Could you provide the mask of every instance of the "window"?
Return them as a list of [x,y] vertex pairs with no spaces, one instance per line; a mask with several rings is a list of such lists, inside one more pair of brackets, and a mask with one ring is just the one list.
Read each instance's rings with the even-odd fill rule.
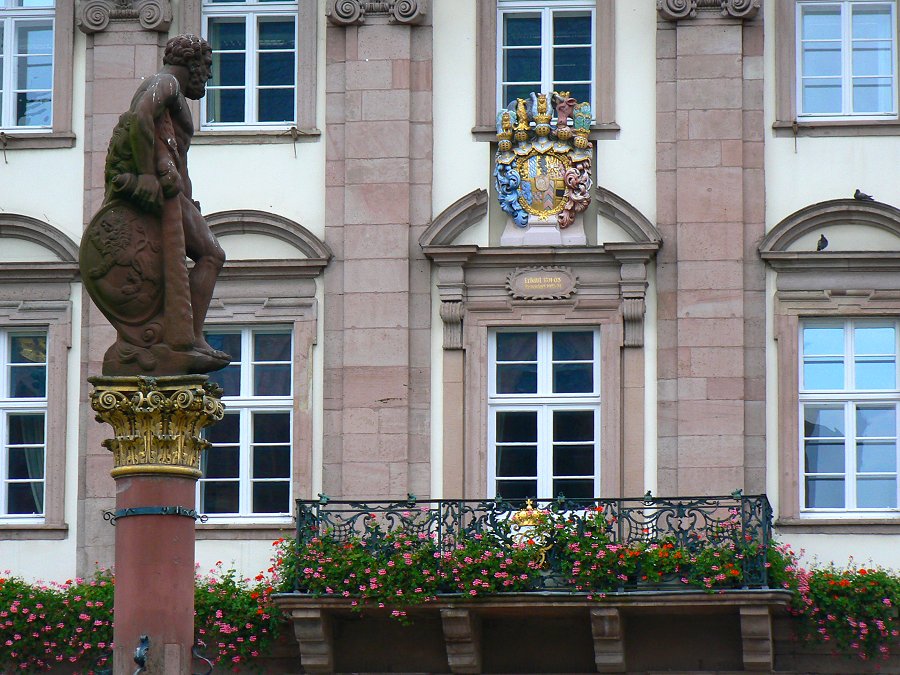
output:
[[260,0],[204,0],[203,9],[204,32],[213,50],[212,78],[209,83],[203,105],[203,127],[218,128],[237,125],[260,128],[294,126],[297,119],[297,77],[298,67],[297,34],[298,2]]
[[489,483],[495,495],[508,499],[542,498],[562,494],[570,498],[587,498],[599,495],[600,382],[599,363],[599,331],[592,329],[561,329],[542,328],[531,330],[501,330],[488,335],[491,364],[489,379],[489,445],[491,452]]
[[0,0],[0,127],[13,130],[46,129],[51,127],[53,122],[54,36],[54,0]]
[[811,510],[890,510],[898,507],[897,417],[900,400],[897,372],[897,322],[893,320],[860,319],[841,321],[807,321],[802,326],[802,337],[800,399],[802,427],[804,509]]
[[594,2],[539,3],[506,1],[501,0],[498,5],[500,14],[498,22],[498,109],[505,108],[515,98],[527,98],[531,92],[567,91],[578,100],[593,103],[595,99],[591,88],[594,78]]
[[798,117],[864,117],[897,116],[896,2],[861,0],[845,0],[841,2],[797,2],[797,83]]
[[225,419],[206,429],[206,438],[213,444],[203,455],[201,462],[202,477],[199,482],[200,512],[212,516],[265,518],[289,516],[291,512],[292,438],[292,337],[289,330],[273,328],[244,328],[231,330],[211,330],[207,335],[209,344],[230,354],[234,360],[228,367],[210,376],[224,389],[223,400],[226,408]]
[[0,515],[6,522],[33,522],[43,520],[45,481],[47,390],[47,340],[46,331],[0,331],[0,354],[3,360],[0,382],[0,436],[3,440],[0,456]]

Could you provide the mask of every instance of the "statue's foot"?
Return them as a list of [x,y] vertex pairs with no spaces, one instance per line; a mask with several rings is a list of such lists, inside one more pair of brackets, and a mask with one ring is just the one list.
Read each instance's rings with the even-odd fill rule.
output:
[[194,349],[199,352],[207,355],[215,359],[223,360],[229,363],[232,361],[232,356],[223,351],[215,349],[204,340],[200,339],[194,344]]
[[220,370],[229,364],[231,360],[229,355],[210,348],[211,354],[196,348],[188,350],[176,350],[163,343],[159,343],[146,348],[137,346],[117,340],[106,352],[103,365],[103,374],[119,376],[169,376],[191,374],[203,374]]

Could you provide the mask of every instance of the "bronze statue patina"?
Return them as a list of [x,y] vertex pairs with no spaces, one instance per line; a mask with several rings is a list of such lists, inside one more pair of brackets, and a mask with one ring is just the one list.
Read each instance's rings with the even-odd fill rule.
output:
[[[183,34],[168,41],[161,71],[143,81],[133,97],[129,110],[122,114],[110,140],[105,169],[105,196],[103,205],[85,231],[80,252],[81,275],[88,293],[117,331],[117,339],[104,356],[103,375],[175,375],[216,371],[229,363],[230,356],[211,347],[204,338],[203,326],[217,277],[226,257],[200,212],[199,203],[193,200],[186,157],[193,133],[193,119],[186,99],[202,99],[211,71],[211,47],[203,38]],[[195,262],[189,271],[186,258]]]

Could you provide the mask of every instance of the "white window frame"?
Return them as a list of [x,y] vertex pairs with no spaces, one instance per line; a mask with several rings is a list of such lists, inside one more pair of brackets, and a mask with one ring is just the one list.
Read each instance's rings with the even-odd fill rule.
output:
[[[298,109],[298,60],[300,52],[300,37],[298,9],[298,0],[263,2],[259,0],[236,0],[226,3],[203,0],[202,9],[203,34],[208,40],[210,19],[231,18],[243,18],[245,22],[246,48],[245,53],[244,102],[245,119],[241,122],[209,122],[207,112],[210,99],[209,93],[218,90],[239,87],[207,85],[207,95],[201,103],[201,129],[212,130],[243,129],[252,130],[288,129],[297,125]],[[266,122],[258,120],[258,55],[259,51],[258,30],[260,20],[270,18],[290,18],[294,25],[294,54],[292,97],[293,115],[290,120]],[[267,88],[288,89],[284,84]]]
[[505,109],[510,102],[502,100],[504,85],[509,84],[504,78],[504,54],[505,50],[504,17],[509,14],[539,14],[541,18],[541,45],[533,49],[541,49],[541,81],[538,93],[549,93],[554,91],[553,64],[553,15],[557,13],[576,12],[589,12],[591,29],[590,77],[589,82],[591,112],[596,116],[597,110],[596,64],[597,60],[596,9],[596,0],[568,0],[559,2],[527,0],[498,0],[496,73],[497,90],[495,94],[496,98],[497,110]]
[[[895,0],[801,0],[796,3],[795,66],[796,71],[795,86],[797,117],[802,120],[873,120],[898,118],[898,83],[897,6]],[[889,5],[891,9],[891,34],[892,52],[891,57],[892,75],[892,110],[878,113],[869,112],[859,113],[853,112],[853,71],[852,67],[853,47],[851,16],[853,5]],[[804,112],[803,107],[803,86],[804,80],[803,57],[803,25],[802,16],[804,8],[824,5],[839,6],[841,13],[841,57],[842,61],[841,76],[842,110],[838,113]]]
[[[552,493],[553,475],[552,463],[553,459],[552,416],[554,411],[575,411],[592,410],[594,414],[594,497],[599,496],[601,491],[601,372],[600,368],[601,354],[600,330],[594,326],[572,326],[496,328],[488,331],[488,497],[493,498],[497,496],[496,453],[496,412],[512,411],[517,412],[537,411],[538,448],[537,453],[537,498],[555,498]],[[593,332],[593,392],[578,394],[552,394],[552,334],[558,332]],[[496,389],[497,355],[497,334],[510,332],[537,333],[537,394],[498,394]]]
[[[56,43],[56,3],[51,1],[46,6],[36,7],[14,7],[15,0],[0,0],[0,55],[2,62],[0,66],[0,92],[2,96],[0,103],[0,129],[10,130],[18,133],[45,133],[53,127],[55,98]],[[51,54],[40,54],[36,56],[49,56],[51,79],[49,88],[50,98],[49,122],[43,125],[19,125],[16,114],[16,95],[30,90],[19,90],[17,84],[17,52],[16,27],[26,24],[42,24],[49,22],[51,26]]]
[[[867,405],[894,406],[897,426],[895,432],[900,434],[900,343],[900,321],[894,319],[872,318],[850,319],[805,319],[800,322],[798,341],[798,390],[799,394],[798,425],[800,511],[806,516],[825,516],[831,518],[857,518],[862,514],[873,517],[895,516],[900,510],[900,454],[896,455],[894,472],[877,474],[869,472],[865,475],[872,477],[894,477],[897,485],[897,509],[857,507],[856,409]],[[844,426],[844,472],[840,474],[830,474],[823,472],[807,472],[805,464],[805,407],[809,404],[816,404],[828,407],[843,408]],[[854,326],[893,326],[895,342],[894,350],[895,388],[890,390],[859,390],[854,387],[855,369]],[[844,387],[839,390],[808,390],[804,388],[804,365],[805,361],[803,332],[806,327],[830,327],[843,329],[843,341]],[[815,508],[806,506],[806,479],[808,475],[844,477],[844,508]],[[895,454],[900,445],[895,441]]]
[[[293,357],[294,351],[294,335],[290,326],[280,325],[255,325],[233,327],[211,326],[207,333],[241,333],[241,361],[240,396],[222,396],[226,414],[237,414],[239,418],[239,510],[233,513],[206,513],[210,522],[225,523],[240,523],[245,522],[282,524],[291,520],[294,498],[293,472],[294,464],[294,412],[293,399],[295,386]],[[282,478],[256,479],[252,475],[252,415],[257,412],[287,412],[289,416],[289,456],[290,462],[286,479],[289,487],[287,511],[279,513],[257,513],[252,510],[252,491],[254,482],[286,482]],[[291,361],[269,361],[259,362],[265,364],[286,364],[290,366],[291,386],[289,394],[281,396],[252,396],[253,336],[257,333],[275,333],[287,335],[291,338],[290,350]],[[198,508],[202,509],[201,489],[207,479],[203,476],[198,480],[197,493]]]
[[[47,475],[48,471],[47,440],[48,431],[47,418],[48,414],[47,395],[49,384],[49,364],[46,356],[51,348],[48,332],[45,328],[0,329],[0,524],[30,524],[43,523],[47,509]],[[8,425],[9,414],[26,413],[42,414],[44,419],[43,466],[43,476],[40,481],[43,485],[42,511],[38,514],[8,514],[8,487],[11,483],[22,482],[33,483],[37,480],[17,480],[8,478],[8,450],[9,446]],[[19,335],[39,335],[45,338],[45,360],[43,365],[45,376],[45,397],[15,398],[9,396],[10,378],[10,338]],[[31,447],[39,444],[27,444]]]

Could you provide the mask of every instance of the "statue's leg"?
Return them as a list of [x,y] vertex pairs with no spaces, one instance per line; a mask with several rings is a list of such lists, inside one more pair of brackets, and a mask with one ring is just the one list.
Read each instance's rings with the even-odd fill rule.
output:
[[206,222],[194,204],[181,194],[186,250],[187,255],[195,262],[189,278],[193,319],[194,341],[195,347],[205,351],[214,351],[203,338],[203,327],[218,275],[225,261],[225,254]]

